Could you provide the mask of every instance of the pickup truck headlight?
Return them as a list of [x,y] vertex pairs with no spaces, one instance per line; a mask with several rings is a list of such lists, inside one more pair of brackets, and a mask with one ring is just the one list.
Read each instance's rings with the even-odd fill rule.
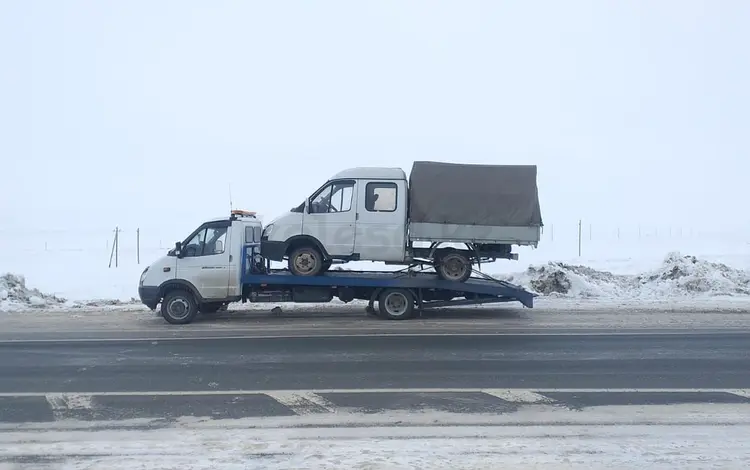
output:
[[262,235],[263,237],[267,237],[270,235],[274,228],[274,224],[270,224],[264,228]]

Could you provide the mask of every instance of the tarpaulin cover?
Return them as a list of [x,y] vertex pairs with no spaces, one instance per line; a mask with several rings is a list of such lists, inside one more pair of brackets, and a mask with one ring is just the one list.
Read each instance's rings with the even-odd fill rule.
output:
[[462,164],[422,161],[413,164],[410,176],[410,222],[415,223],[429,223],[498,226],[542,226],[542,222],[536,178],[538,168],[534,165],[496,165]]

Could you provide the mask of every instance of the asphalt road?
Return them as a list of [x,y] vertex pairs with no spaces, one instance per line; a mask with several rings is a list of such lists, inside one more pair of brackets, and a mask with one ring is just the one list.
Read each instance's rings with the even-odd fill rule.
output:
[[512,310],[436,316],[408,322],[386,322],[352,313],[343,315],[294,313],[280,318],[255,312],[221,315],[178,328],[151,314],[116,312],[4,316],[0,336],[0,427],[90,422],[121,423],[132,419],[149,421],[148,427],[166,425],[182,417],[235,418],[269,417],[301,419],[389,411],[435,410],[508,419],[522,406],[554,407],[577,410],[613,405],[721,404],[728,416],[745,415],[750,407],[750,330],[745,325],[745,314],[604,312],[532,314]]
[[679,332],[672,334],[581,334],[491,335],[283,337],[261,338],[184,338],[164,340],[107,340],[19,342],[0,342],[0,393],[71,393],[170,391],[332,389],[372,388],[750,388],[750,332],[692,334]]

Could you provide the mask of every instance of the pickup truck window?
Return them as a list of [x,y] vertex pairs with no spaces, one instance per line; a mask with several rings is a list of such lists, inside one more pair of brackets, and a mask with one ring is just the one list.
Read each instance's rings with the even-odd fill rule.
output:
[[329,213],[346,212],[351,210],[354,190],[354,181],[338,181],[330,184],[324,187],[313,199],[310,206],[310,213]]
[[388,182],[372,182],[366,184],[365,209],[370,212],[394,212],[397,208],[397,184]]

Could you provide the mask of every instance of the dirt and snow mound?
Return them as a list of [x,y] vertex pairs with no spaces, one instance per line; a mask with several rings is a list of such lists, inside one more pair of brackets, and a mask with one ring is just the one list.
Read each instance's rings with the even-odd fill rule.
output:
[[501,276],[506,280],[519,284],[540,295],[588,298],[629,298],[680,297],[702,295],[721,296],[750,294],[750,273],[744,270],[736,269],[720,263],[715,263],[699,259],[693,256],[684,256],[676,251],[668,254],[660,266],[654,270],[634,275],[615,274],[605,271],[599,271],[588,267],[557,262],[551,262],[545,265],[529,267],[523,274]]
[[9,273],[4,275],[0,276],[0,310],[15,310],[29,307],[42,308],[55,305],[61,305],[66,303],[66,299],[61,298],[53,295],[43,293],[36,289],[31,289],[26,286],[25,277]]
[[733,268],[721,263],[715,263],[698,259],[693,256],[682,256],[678,253],[670,253],[659,268],[653,271],[641,274],[637,278],[642,289],[665,293],[673,291],[683,294],[742,295],[750,294],[750,272]]
[[141,303],[136,299],[132,298],[128,301],[123,301],[116,299],[96,299],[84,301],[70,301],[64,298],[42,292],[34,288],[28,288],[24,276],[8,273],[0,276],[0,311],[18,311],[38,309],[47,309],[64,308],[68,309],[91,308],[108,308],[128,306]]

